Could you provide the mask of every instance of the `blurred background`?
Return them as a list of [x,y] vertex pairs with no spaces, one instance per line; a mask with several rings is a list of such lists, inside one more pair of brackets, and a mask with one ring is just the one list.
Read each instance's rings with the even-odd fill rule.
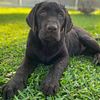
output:
[[[72,9],[76,9],[81,11],[85,13],[89,13],[95,10],[96,9],[100,9],[100,0],[46,0],[49,1],[53,1],[58,2],[65,5],[66,7],[67,8]],[[0,0],[0,6],[1,6],[5,7],[3,6],[11,7],[32,7],[37,3],[41,2],[42,1],[47,1],[45,0]]]

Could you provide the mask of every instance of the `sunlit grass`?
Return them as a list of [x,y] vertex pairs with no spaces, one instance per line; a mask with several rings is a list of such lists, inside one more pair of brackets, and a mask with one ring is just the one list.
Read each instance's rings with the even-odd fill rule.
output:
[[18,13],[19,14],[25,14],[29,12],[30,10],[30,8],[16,8],[18,7],[14,8],[2,8],[4,7],[0,8],[0,14],[13,14],[11,13],[16,14]]
[[[72,14],[76,15],[79,14],[84,14],[79,11],[74,10],[70,10],[69,13]],[[100,10],[97,10],[93,12],[91,13],[95,15],[100,15]]]
[[[16,8],[9,8],[11,7],[7,8],[2,7],[1,9],[0,7],[0,14],[6,14],[19,13],[20,14],[21,13],[25,14],[29,12],[31,9],[32,8],[20,8],[14,7]],[[79,11],[73,10],[70,10],[69,13],[72,14],[83,14]],[[100,10],[97,10],[92,13],[92,14],[99,15],[100,14]]]

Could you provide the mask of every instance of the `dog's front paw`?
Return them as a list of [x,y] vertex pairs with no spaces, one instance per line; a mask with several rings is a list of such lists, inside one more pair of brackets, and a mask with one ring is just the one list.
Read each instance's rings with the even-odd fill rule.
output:
[[4,85],[2,89],[3,99],[5,100],[9,100],[16,94],[18,90],[24,87],[24,86],[21,82],[21,84],[15,82],[11,80],[12,81],[10,81],[6,84]]
[[42,85],[42,90],[45,95],[54,95],[57,91],[59,87],[59,82],[53,81],[50,82],[44,81]]
[[100,53],[97,53],[94,57],[93,63],[97,65],[100,64]]

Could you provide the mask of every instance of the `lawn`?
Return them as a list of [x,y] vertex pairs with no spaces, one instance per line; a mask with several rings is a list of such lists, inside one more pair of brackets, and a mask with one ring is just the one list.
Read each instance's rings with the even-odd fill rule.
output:
[[[92,62],[93,58],[92,57],[88,57],[81,55],[82,56],[74,57],[70,58],[70,63],[68,67],[63,74],[61,79],[60,82],[61,86],[60,86],[59,90],[55,96],[47,96],[46,98],[40,90],[40,84],[43,79],[47,73],[49,69],[50,66],[45,67],[44,65],[38,65],[41,66],[37,68],[28,80],[27,84],[27,88],[20,92],[19,90],[19,94],[12,99],[15,100],[100,100],[100,66],[95,66]],[[21,63],[22,60],[25,52],[27,38],[29,30],[29,28],[27,24],[26,23],[25,19],[30,10],[31,9],[25,8],[0,8],[0,87],[8,81],[12,76]],[[100,36],[100,11],[95,12],[95,13],[90,16],[86,16],[78,12],[74,11],[70,11],[71,16],[74,24],[80,26],[84,28],[88,31],[95,37],[96,37]],[[0,92],[0,100],[2,100],[1,95],[1,89]]]

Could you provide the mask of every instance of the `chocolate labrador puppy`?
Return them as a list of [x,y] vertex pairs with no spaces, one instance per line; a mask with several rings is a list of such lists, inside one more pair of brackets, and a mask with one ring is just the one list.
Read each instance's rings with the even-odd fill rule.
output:
[[26,19],[29,26],[30,26],[30,30],[28,38],[26,51],[24,60],[22,64],[18,69],[15,75],[3,88],[3,96],[5,100],[6,100],[10,99],[13,95],[17,93],[17,90],[19,90],[23,89],[26,83],[28,76],[31,74],[38,64],[42,63],[47,65],[48,64],[52,64],[52,67],[49,72],[42,84],[42,90],[45,95],[51,95],[55,94],[58,89],[59,85],[59,81],[62,74],[64,70],[67,66],[69,61],[69,56],[76,55],[85,54],[89,54],[94,56],[94,62],[100,64],[100,47],[97,43],[89,34],[89,33],[78,27],[74,26],[73,25],[70,16],[67,11],[64,7],[63,5],[58,4],[54,2],[43,2],[36,5],[35,6],[31,11]]

